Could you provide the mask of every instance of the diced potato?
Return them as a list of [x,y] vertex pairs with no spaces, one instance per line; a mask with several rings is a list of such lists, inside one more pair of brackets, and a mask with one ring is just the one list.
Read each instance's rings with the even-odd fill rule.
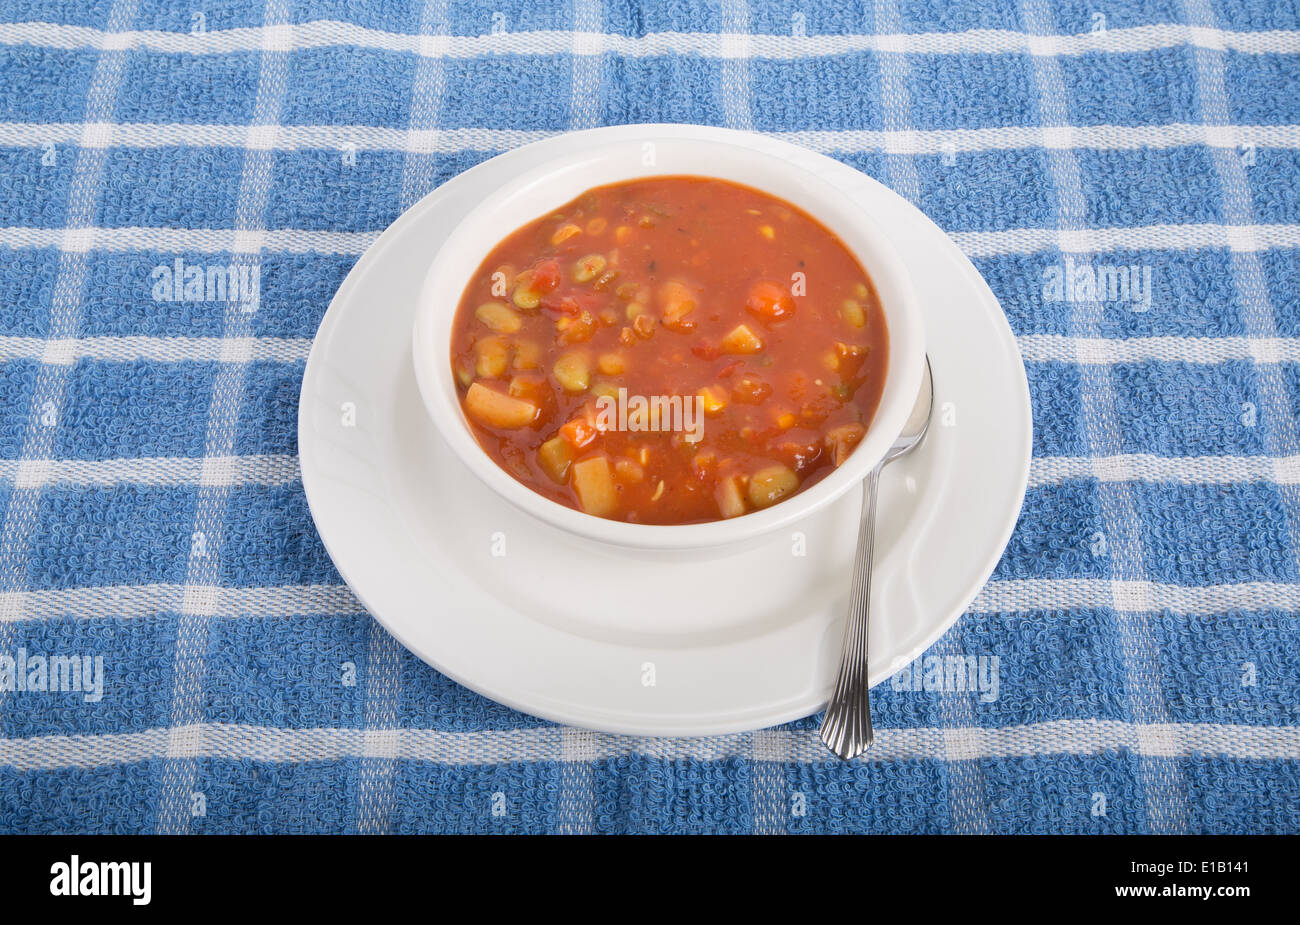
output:
[[575,351],[569,351],[558,357],[553,367],[553,375],[563,388],[567,391],[576,393],[584,391],[590,386],[590,366],[586,355]]
[[481,378],[498,378],[504,375],[508,369],[510,358],[510,350],[508,342],[502,337],[492,336],[480,339],[474,344],[475,358],[475,371],[477,376]]
[[579,259],[572,268],[572,278],[578,282],[588,282],[594,279],[605,270],[607,263],[606,256],[599,254],[589,254]]
[[764,508],[775,503],[796,490],[799,484],[799,480],[795,472],[785,465],[775,464],[758,470],[751,475],[748,486],[748,498],[755,507]]
[[687,330],[694,327],[694,323],[686,317],[698,307],[695,295],[684,283],[672,279],[660,286],[659,299],[662,312],[662,319],[665,326],[677,330]]
[[575,224],[571,223],[565,223],[557,228],[551,237],[551,245],[558,245],[571,238],[581,233],[581,228]]
[[459,385],[463,388],[468,388],[473,381],[474,374],[472,369],[462,360],[458,359],[455,365],[455,374]]
[[532,424],[538,413],[538,406],[527,400],[510,396],[475,381],[470,387],[466,395],[466,408],[469,414],[481,422],[490,426],[511,429],[518,429]]
[[475,314],[477,319],[491,330],[500,333],[513,333],[518,331],[522,325],[519,315],[503,302],[494,301],[484,303],[477,308]]
[[512,363],[513,368],[520,370],[532,370],[540,368],[542,353],[540,345],[530,340],[521,340],[516,343]]
[[848,299],[843,302],[841,309],[841,315],[848,324],[855,328],[861,328],[865,326],[866,322],[866,315],[865,310],[861,303],[852,299]]
[[754,354],[760,352],[763,348],[763,342],[748,326],[742,323],[731,330],[721,341],[721,347],[724,353],[733,354]]
[[542,443],[538,450],[538,463],[546,474],[554,481],[559,484],[564,484],[574,457],[573,450],[570,444],[560,436],[556,436]]
[[606,381],[592,383],[590,390],[591,395],[598,398],[603,397],[607,397],[613,399],[617,399],[619,387],[613,383]]
[[721,516],[725,519],[742,515],[746,513],[746,504],[736,476],[730,476],[719,481],[715,490],[715,497]]
[[608,375],[620,375],[626,370],[626,364],[624,356],[620,353],[608,352],[600,355],[597,362],[598,368],[601,373]]
[[697,394],[701,401],[704,413],[710,415],[715,415],[719,413],[727,406],[726,393],[720,386],[707,386],[700,389]]
[[614,465],[615,477],[622,481],[630,483],[640,483],[644,478],[644,469],[638,462],[627,458],[619,458]]
[[856,447],[865,434],[865,428],[860,423],[852,423],[836,427],[827,432],[824,439],[826,447],[831,453],[834,463],[837,467],[843,464]]
[[584,511],[595,516],[606,517],[614,513],[617,508],[617,490],[607,457],[602,455],[587,458],[573,464],[571,468],[571,484]]

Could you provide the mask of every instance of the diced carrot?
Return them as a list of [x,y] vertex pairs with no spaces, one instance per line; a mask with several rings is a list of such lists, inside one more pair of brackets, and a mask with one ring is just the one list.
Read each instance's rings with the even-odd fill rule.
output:
[[560,427],[559,435],[575,450],[580,451],[593,443],[598,436],[598,432],[594,425],[584,418],[574,418]]
[[751,288],[746,304],[747,311],[766,321],[782,321],[793,315],[795,311],[795,302],[788,289],[778,282],[770,280],[761,280]]
[[746,375],[737,382],[732,391],[732,395],[737,402],[756,405],[761,403],[772,393],[772,387],[761,379],[752,375]]

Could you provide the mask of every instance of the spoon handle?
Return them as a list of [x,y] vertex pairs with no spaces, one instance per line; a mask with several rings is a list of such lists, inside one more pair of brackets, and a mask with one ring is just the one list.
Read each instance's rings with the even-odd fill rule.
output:
[[849,609],[838,677],[820,728],[820,739],[839,757],[846,760],[857,756],[871,744],[873,737],[870,713],[868,671],[868,639],[870,604],[870,584],[873,554],[875,510],[882,463],[874,468],[865,481],[859,535],[852,579]]

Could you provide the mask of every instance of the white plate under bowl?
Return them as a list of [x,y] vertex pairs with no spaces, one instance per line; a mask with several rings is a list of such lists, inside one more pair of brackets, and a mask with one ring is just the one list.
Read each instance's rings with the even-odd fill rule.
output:
[[705,735],[761,728],[812,714],[824,705],[833,684],[856,539],[860,489],[760,544],[719,558],[666,562],[562,533],[511,507],[470,473],[436,434],[422,407],[410,360],[410,329],[420,286],[434,253],[470,207],[510,178],[562,152],[605,141],[696,137],[746,143],[820,171],[891,232],[920,296],[934,376],[936,418],[924,446],[885,469],[878,514],[870,644],[872,685],[889,677],[925,651],[955,622],[992,572],[1017,520],[1028,476],[1032,430],[1028,388],[1015,339],[993,294],[949,237],[904,199],[854,169],[799,147],[757,135],[690,125],[633,125],[562,135],[495,157],[442,185],[401,216],[370,248],[343,282],[321,325],[304,376],[298,423],[303,486],[319,533],[339,572],[364,606],[409,650],[451,678],[503,704],[547,719],[609,732],[638,735]]

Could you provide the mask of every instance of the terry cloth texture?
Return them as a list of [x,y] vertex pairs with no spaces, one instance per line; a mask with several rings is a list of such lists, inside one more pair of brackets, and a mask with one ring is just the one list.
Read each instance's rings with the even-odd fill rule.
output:
[[[0,829],[9,832],[1300,832],[1300,195],[1300,9],[1273,0],[888,0],[862,8],[832,0],[688,3],[500,0],[222,0],[202,14],[162,0],[12,0],[0,6],[0,668],[42,687],[75,656],[92,684],[102,664],[103,691],[0,691]],[[496,153],[577,127],[644,121],[698,122],[764,131],[828,153],[898,189],[954,236],[998,294],[1024,354],[1034,405],[1034,461],[1022,519],[988,587],[928,656],[997,657],[997,690],[933,690],[934,662],[875,691],[876,746],[863,761],[843,765],[822,752],[814,718],[754,734],[678,740],[633,739],[561,728],[486,701],[428,668],[385,635],[344,588],[309,519],[296,462],[296,411],[304,358],[333,292],[374,237],[426,191]],[[176,265],[241,268],[258,303],[166,299]]]

